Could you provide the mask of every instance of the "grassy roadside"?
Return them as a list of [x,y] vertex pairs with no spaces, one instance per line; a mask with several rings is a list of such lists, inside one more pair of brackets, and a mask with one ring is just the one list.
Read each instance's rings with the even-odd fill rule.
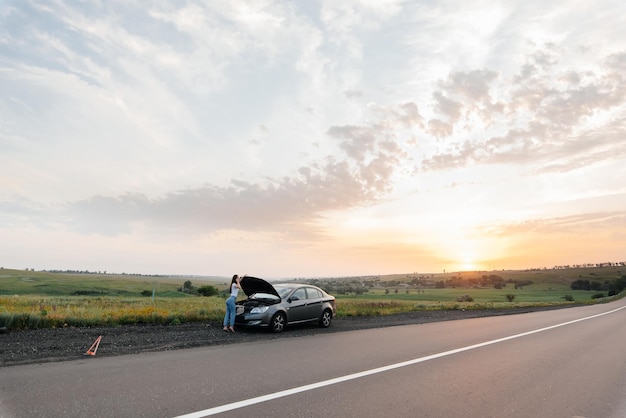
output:
[[[101,325],[114,326],[129,324],[176,324],[192,322],[220,322],[224,314],[224,299],[222,295],[206,297],[180,290],[188,278],[164,276],[137,276],[38,272],[19,270],[0,269],[0,327],[11,329],[32,329],[74,326],[81,327]],[[533,282],[520,288],[507,285],[497,288],[477,285],[478,272],[429,277],[432,281],[451,280],[453,287],[438,288],[407,284],[412,276],[379,277],[365,292],[347,294],[336,293],[339,317],[360,316],[378,316],[412,311],[502,309],[538,306],[549,306],[605,302],[607,298],[593,298],[598,295],[598,290],[570,290],[571,282],[587,278],[604,283],[623,278],[622,270],[618,268],[575,269],[539,272],[509,272],[501,274],[506,278],[506,274],[518,281]],[[328,285],[353,281],[365,283],[367,279],[329,279]],[[226,284],[217,279],[207,282],[223,289]],[[316,283],[324,288],[324,282]]]
[[[11,329],[31,329],[75,326],[79,327],[101,325],[115,326],[129,324],[177,324],[185,322],[212,321],[223,318],[224,310],[224,299],[220,297],[202,297],[195,293],[181,290],[190,278],[170,276],[119,275],[102,273],[57,273],[7,269],[2,268],[0,272],[0,327]],[[193,278],[197,285],[212,285],[216,287],[221,285],[218,281]]]

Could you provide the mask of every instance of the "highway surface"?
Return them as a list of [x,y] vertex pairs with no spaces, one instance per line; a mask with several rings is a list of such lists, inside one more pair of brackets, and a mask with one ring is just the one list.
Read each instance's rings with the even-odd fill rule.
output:
[[626,300],[605,304],[533,313],[355,331],[165,352],[113,357],[90,357],[77,361],[0,368],[0,417],[201,417],[216,414],[227,417],[322,417],[479,417],[626,418]]

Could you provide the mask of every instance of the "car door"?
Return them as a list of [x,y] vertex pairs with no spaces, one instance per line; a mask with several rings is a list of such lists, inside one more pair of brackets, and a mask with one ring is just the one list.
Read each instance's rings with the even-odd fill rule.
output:
[[321,292],[314,288],[308,287],[306,288],[307,294],[307,315],[310,320],[315,320],[320,318],[321,316],[323,304],[323,296]]
[[292,292],[288,299],[289,308],[288,313],[288,322],[298,322],[307,320],[309,315],[307,311],[307,300],[306,291],[304,287],[300,287]]

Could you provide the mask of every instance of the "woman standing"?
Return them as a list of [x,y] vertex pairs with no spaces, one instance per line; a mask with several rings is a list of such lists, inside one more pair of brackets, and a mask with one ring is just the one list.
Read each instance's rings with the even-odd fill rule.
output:
[[223,323],[223,328],[224,332],[235,332],[234,327],[236,312],[236,308],[235,304],[239,289],[241,288],[240,282],[242,278],[235,274],[232,278],[230,286],[230,295],[226,301],[226,312]]

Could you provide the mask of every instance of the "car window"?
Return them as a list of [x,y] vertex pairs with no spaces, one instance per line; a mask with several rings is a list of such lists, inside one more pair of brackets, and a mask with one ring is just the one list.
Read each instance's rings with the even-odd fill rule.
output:
[[296,297],[300,300],[305,300],[306,298],[305,288],[298,288],[292,295],[291,297],[293,300],[295,296]]
[[284,298],[291,292],[292,288],[290,287],[276,287],[277,292],[278,292],[280,297],[283,298]]
[[321,298],[323,297],[320,291],[314,288],[307,288],[308,299],[316,299]]

